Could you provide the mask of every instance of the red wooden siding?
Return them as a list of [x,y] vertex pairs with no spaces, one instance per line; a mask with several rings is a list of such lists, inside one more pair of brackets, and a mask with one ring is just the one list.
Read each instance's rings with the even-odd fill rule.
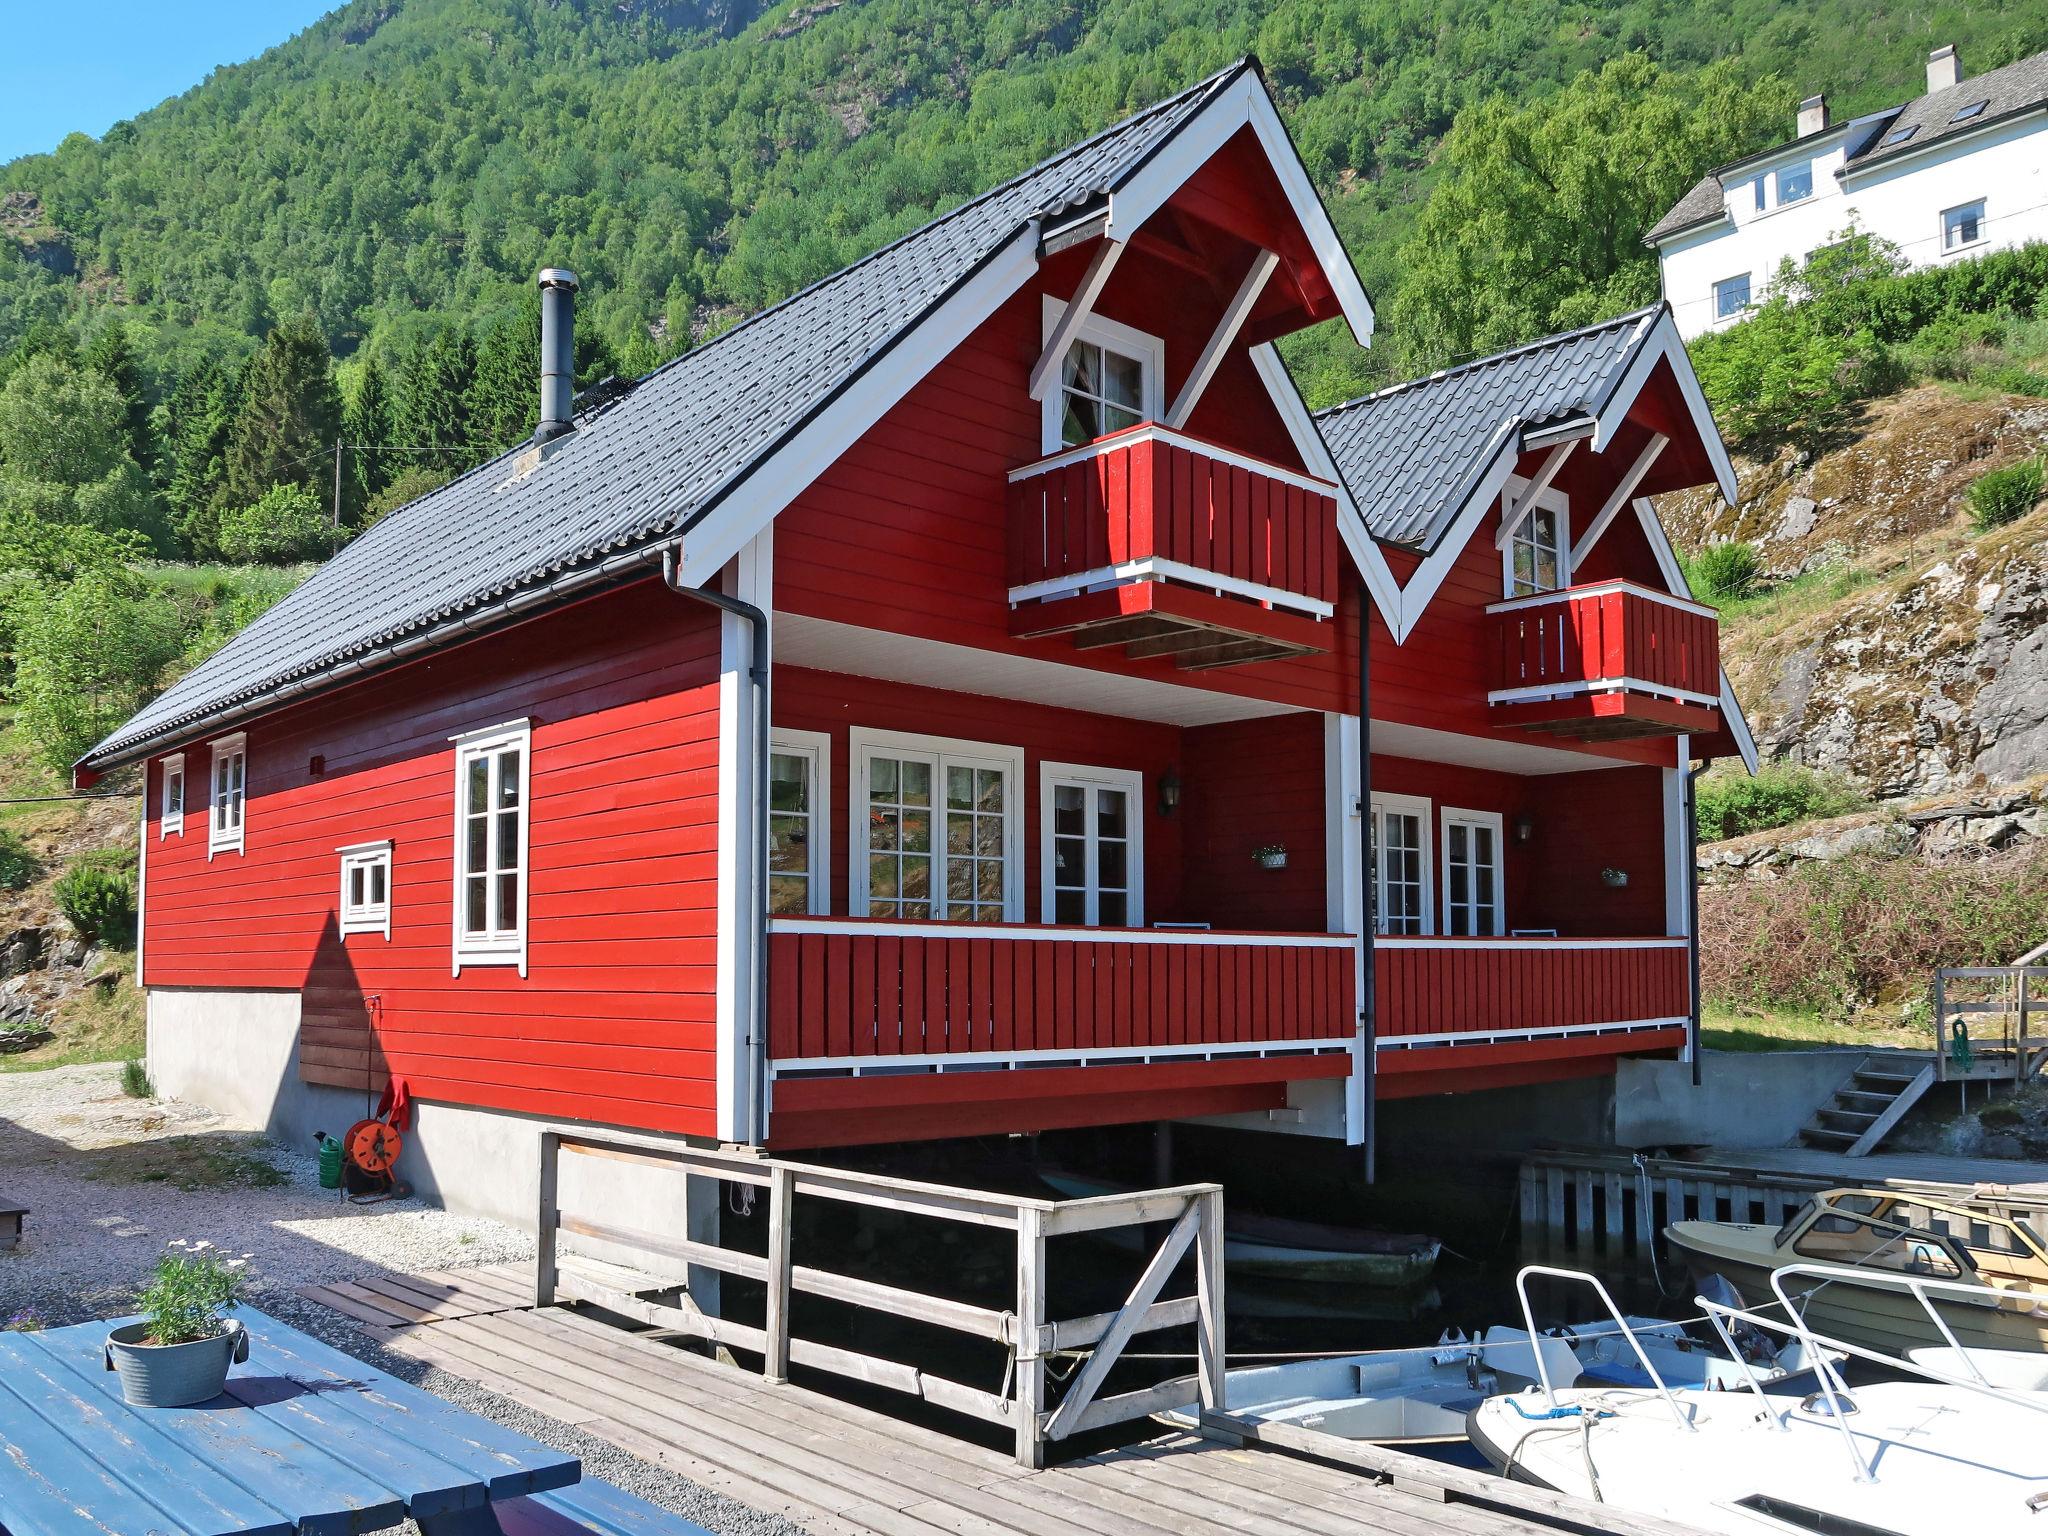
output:
[[1684,1017],[1688,1011],[1688,951],[1683,941],[1581,941],[1576,945],[1534,942],[1519,946],[1484,940],[1387,940],[1376,946],[1378,1033],[1382,1038],[1459,1033],[1535,1031]]
[[[150,798],[144,978],[149,987],[305,991],[304,1075],[312,1081],[360,1087],[377,1068],[373,1046],[423,1099],[714,1135],[717,744],[717,627],[700,608],[647,585],[590,602],[257,721],[248,728],[247,852],[207,858],[205,743],[186,746],[190,804],[183,834],[160,839]],[[453,734],[521,717],[532,718],[528,976],[510,967],[469,967],[452,976]],[[393,842],[392,935],[337,935],[338,846],[387,838]]]
[[1491,616],[1496,651],[1491,687],[1500,690],[1626,679],[1713,697],[1719,692],[1718,624],[1713,615],[1694,612],[1645,589],[1611,584],[1585,591],[1521,600]]
[[[1233,927],[1280,931],[1325,931],[1329,925],[1323,716],[1309,714],[1290,715],[1192,728],[1183,733],[1182,767],[1186,909],[1191,916]],[[1286,868],[1270,870],[1255,862],[1253,850],[1276,841],[1289,850]]]
[[1184,1046],[1348,1036],[1353,1018],[1353,952],[1346,942],[1280,944],[1220,934],[1169,936],[1135,930],[1102,930],[1049,937],[1046,929],[983,926],[952,934],[943,925],[865,924],[836,918],[823,924],[788,918],[771,937],[771,1055],[778,1060]]
[[1010,585],[1016,588],[1130,562],[1156,558],[1329,603],[1337,597],[1339,552],[1334,497],[1211,455],[1197,440],[1146,435],[1158,429],[1138,428],[1105,439],[1084,457],[1053,456],[1066,461],[1010,483]]

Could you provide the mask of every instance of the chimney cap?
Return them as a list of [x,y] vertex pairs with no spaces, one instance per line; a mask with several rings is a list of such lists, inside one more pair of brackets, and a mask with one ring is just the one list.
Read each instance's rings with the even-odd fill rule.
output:
[[576,290],[580,288],[579,280],[574,272],[563,268],[548,267],[540,270],[537,277],[538,286],[543,288],[560,287]]

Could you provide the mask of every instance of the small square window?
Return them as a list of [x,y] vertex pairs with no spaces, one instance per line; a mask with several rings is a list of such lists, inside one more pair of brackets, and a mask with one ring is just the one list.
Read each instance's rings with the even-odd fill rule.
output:
[[1751,302],[1751,274],[1745,273],[1714,283],[1715,314],[1717,319],[1728,319],[1739,315],[1749,307]]
[[1975,101],[1960,108],[1950,118],[1950,123],[1959,123],[1972,120],[1980,116],[1985,110],[1988,104],[1988,99]]
[[1941,215],[1942,248],[1945,252],[1959,250],[1976,244],[1982,241],[1985,205],[1983,199],[1948,210]]
[[392,843],[386,841],[345,847],[339,850],[341,882],[339,916],[340,934],[379,934],[389,939],[391,931]]
[[1781,168],[1776,174],[1778,202],[1780,206],[1808,199],[1813,192],[1812,162],[1803,162],[1797,165]]
[[163,759],[160,811],[160,838],[181,835],[183,830],[185,797],[185,770],[183,754],[176,754]]

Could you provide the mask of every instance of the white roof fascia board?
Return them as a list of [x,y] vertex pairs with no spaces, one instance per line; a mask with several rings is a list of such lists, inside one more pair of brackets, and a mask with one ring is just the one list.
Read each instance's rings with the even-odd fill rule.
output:
[[[1675,551],[1649,499],[1637,496],[1634,501],[1634,508],[1668,588],[1675,597],[1691,600],[1692,595]],[[1720,671],[1720,702],[1722,714],[1747,769],[1753,775],[1758,771],[1759,759],[1752,731],[1723,667]]]
[[1735,741],[1744,764],[1752,776],[1759,771],[1759,756],[1752,732],[1724,668],[1721,672],[1720,697],[1723,717]]
[[1630,409],[1658,362],[1669,359],[1683,399],[1707,454],[1717,485],[1730,506],[1739,500],[1738,480],[1668,308],[1657,317],[1652,333],[1602,409],[1594,441],[1595,451],[1604,451],[1627,418]]
[[1476,529],[1513,476],[1519,457],[1521,426],[1519,418],[1510,418],[1497,433],[1486,469],[1434,551],[1425,558],[1402,590],[1401,623],[1396,639],[1404,642],[1461,556]]

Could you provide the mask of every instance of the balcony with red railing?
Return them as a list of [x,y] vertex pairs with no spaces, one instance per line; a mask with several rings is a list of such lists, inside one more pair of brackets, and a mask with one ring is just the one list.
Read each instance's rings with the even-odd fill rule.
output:
[[1624,581],[1610,581],[1513,599],[1488,607],[1492,656],[1490,704],[1493,719],[1528,730],[1592,742],[1684,734],[1708,735],[1721,727],[1718,619],[1713,609]]
[[1225,666],[1331,649],[1339,556],[1333,484],[1153,423],[1143,424],[1021,467],[1010,474],[1008,583],[1014,635],[1070,635],[1078,648],[1121,646],[1131,658],[1169,657],[1185,670]]

